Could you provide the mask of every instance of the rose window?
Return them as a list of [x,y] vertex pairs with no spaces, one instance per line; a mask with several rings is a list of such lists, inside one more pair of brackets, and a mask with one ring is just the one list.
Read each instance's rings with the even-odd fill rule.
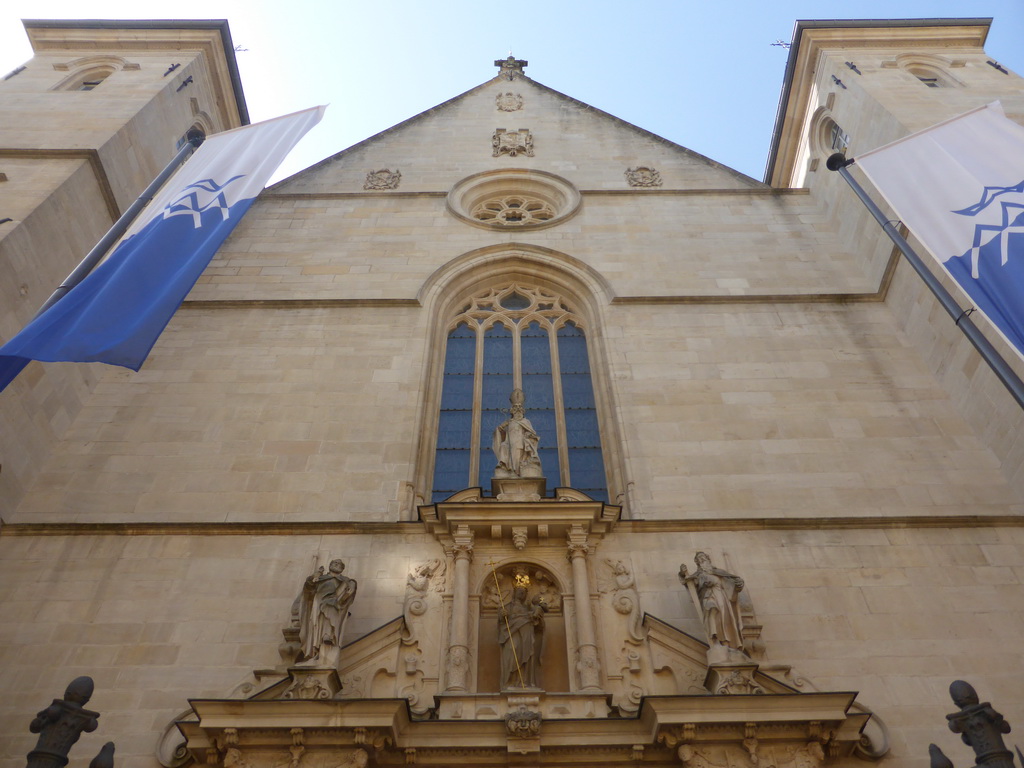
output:
[[517,195],[491,199],[480,203],[471,210],[471,216],[480,221],[498,225],[511,226],[521,226],[545,222],[555,217],[556,213],[550,204],[540,199]]

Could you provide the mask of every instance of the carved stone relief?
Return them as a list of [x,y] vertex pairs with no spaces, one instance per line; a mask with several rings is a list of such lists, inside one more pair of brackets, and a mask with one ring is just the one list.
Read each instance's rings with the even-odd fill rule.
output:
[[495,60],[494,65],[500,69],[499,76],[511,81],[517,77],[525,76],[523,70],[529,63],[525,60],[517,60],[511,53],[506,59],[500,60]]
[[815,741],[799,746],[788,745],[784,746],[760,747],[755,739],[745,740],[742,745],[734,745],[714,747],[698,747],[688,744],[679,745],[677,755],[685,768],[722,768],[736,765],[771,766],[775,768],[818,768],[824,763],[824,752],[822,746]]
[[511,92],[504,93],[499,93],[496,97],[496,106],[499,111],[508,112],[518,111],[523,107],[523,97],[519,94],[515,94]]
[[505,717],[506,728],[509,736],[520,738],[527,738],[539,736],[542,718],[540,712],[528,710],[525,704],[520,703],[517,709],[508,713]]
[[530,157],[534,157],[533,138],[529,129],[520,129],[516,131],[507,131],[503,128],[497,128],[492,137],[492,157],[498,157],[504,154],[514,158],[521,153]]
[[662,179],[659,171],[649,167],[639,166],[634,168],[628,168],[625,172],[625,176],[630,187],[650,188],[662,186]]
[[390,190],[397,189],[400,183],[401,178],[401,174],[399,170],[391,171],[387,168],[374,171],[368,171],[363,188],[363,190]]
[[427,612],[431,605],[431,595],[442,592],[444,588],[445,565],[439,558],[412,565],[407,578],[406,592],[403,610],[405,628],[402,639],[403,644],[412,645],[417,642],[417,636],[422,624],[420,618]]
[[607,559],[604,561],[611,570],[611,580],[606,579],[600,591],[611,594],[611,604],[615,611],[625,617],[627,642],[638,644],[644,642],[645,636],[642,625],[642,611],[640,610],[639,597],[632,572],[623,561]]

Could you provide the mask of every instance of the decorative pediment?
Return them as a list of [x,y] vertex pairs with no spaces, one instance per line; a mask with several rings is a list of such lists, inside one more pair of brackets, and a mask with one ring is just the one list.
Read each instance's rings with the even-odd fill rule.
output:
[[[500,501],[473,488],[419,510],[426,529],[437,537],[437,550],[410,564],[402,616],[339,649],[299,652],[295,637],[307,637],[313,609],[301,608],[309,596],[327,601],[348,595],[340,561],[307,577],[285,633],[286,665],[256,677],[261,686],[245,699],[192,701],[193,713],[178,724],[196,761],[225,768],[368,768],[414,764],[449,766],[455,761],[510,765],[526,754],[543,764],[621,765],[625,761],[710,768],[718,765],[814,768],[853,754],[877,757],[884,749],[863,747],[863,730],[871,715],[852,692],[803,692],[763,669],[761,653],[749,653],[760,632],[751,604],[739,605],[744,581],[698,552],[693,572],[680,567],[680,598],[704,614],[704,640],[643,612],[632,559],[612,555],[619,509],[566,488],[538,501]],[[721,617],[705,610],[716,600]]]

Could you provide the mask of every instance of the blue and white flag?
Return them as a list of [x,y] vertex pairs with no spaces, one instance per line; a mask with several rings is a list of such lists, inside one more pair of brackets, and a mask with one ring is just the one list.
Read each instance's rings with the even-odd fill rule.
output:
[[1024,127],[1006,118],[997,101],[855,158],[857,163],[904,223],[1020,355],[1024,356]]
[[32,360],[109,363],[138,370],[163,330],[217,250],[252,204],[281,162],[307,131],[320,121],[325,107],[319,107],[210,136],[154,197],[105,260],[83,280],[0,349],[0,391]]

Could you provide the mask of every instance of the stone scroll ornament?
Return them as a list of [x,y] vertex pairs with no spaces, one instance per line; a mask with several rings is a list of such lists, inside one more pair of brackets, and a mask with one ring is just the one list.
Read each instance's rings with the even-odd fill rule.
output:
[[[950,685],[949,692],[954,703],[959,707],[959,711],[946,716],[950,730],[961,735],[963,742],[974,750],[976,762],[975,768],[1014,768],[1013,754],[1005,745],[1002,735],[1011,732],[1010,724],[987,702],[979,702],[978,694],[968,682],[957,680]],[[936,744],[930,744],[929,749],[931,768],[955,768],[953,764]],[[1017,747],[1017,753],[1024,767],[1024,756]]]
[[639,597],[633,575],[627,566],[620,560],[614,560],[606,559],[606,563],[612,571],[614,579],[614,587],[612,591],[612,605],[617,612],[627,617],[628,641],[634,644],[641,644],[645,638],[645,633],[642,625],[643,617],[640,610]]
[[[89,677],[83,676],[75,679],[69,684],[62,699],[56,699],[33,719],[29,727],[30,732],[40,734],[36,746],[27,756],[27,768],[63,768],[68,762],[68,754],[83,732],[93,732],[98,726],[99,713],[85,708],[94,690],[94,681]],[[90,768],[113,768],[114,743],[107,742],[90,764]]]
[[437,575],[435,591],[443,591],[443,578],[445,567],[441,560],[433,559],[412,566],[407,578],[406,592],[403,609],[405,624],[401,641],[404,645],[412,645],[416,643],[416,618],[425,614],[428,609],[428,593],[430,589],[432,579]]
[[299,597],[299,616],[300,640],[302,649],[300,666],[338,669],[345,623],[356,594],[357,581],[343,575],[345,564],[341,559],[331,560],[327,571],[321,566],[317,572],[307,577]]

